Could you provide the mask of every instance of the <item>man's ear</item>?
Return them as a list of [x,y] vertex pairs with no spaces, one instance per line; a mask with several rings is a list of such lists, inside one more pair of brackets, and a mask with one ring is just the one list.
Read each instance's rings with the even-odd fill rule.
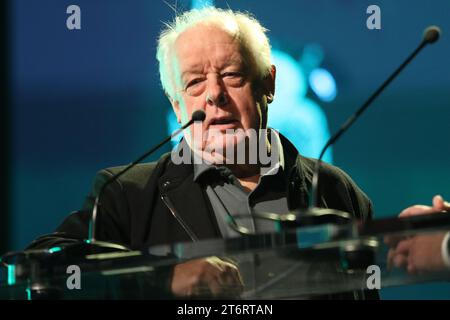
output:
[[264,94],[266,95],[267,99],[267,103],[271,103],[273,101],[275,93],[275,84],[276,72],[276,68],[273,64],[269,73],[263,80],[263,84]]
[[181,114],[180,110],[179,101],[174,99],[166,92],[165,93],[166,97],[167,97],[171,104],[174,112],[176,114],[177,122],[180,123],[181,123]]

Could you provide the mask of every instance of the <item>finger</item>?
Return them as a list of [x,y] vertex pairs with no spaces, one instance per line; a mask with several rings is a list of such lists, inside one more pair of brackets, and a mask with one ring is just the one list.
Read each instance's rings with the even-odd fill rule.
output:
[[193,287],[192,292],[193,290],[193,295],[192,293],[191,297],[202,298],[209,298],[215,296],[216,296],[213,292],[211,286],[211,285],[212,284],[204,282],[206,283],[199,284]]
[[408,273],[413,274],[417,274],[418,271],[417,268],[416,268],[414,263],[412,263],[411,259],[408,259],[407,265],[407,269]]
[[241,275],[238,268],[235,266],[230,266],[227,270],[226,276],[230,284],[237,289],[237,290],[242,291],[244,287],[244,283]]
[[196,283],[192,284],[191,289],[191,296],[204,297],[217,297],[220,292],[220,284],[218,283],[218,279],[220,272],[218,272],[218,269],[210,265],[203,270],[199,279]]
[[407,266],[408,264],[408,259],[406,255],[400,254],[396,254],[394,258],[393,259],[394,266],[398,268],[403,268]]
[[242,292],[244,287],[243,288],[243,283],[238,268],[234,264],[226,262],[221,262],[223,270],[217,278],[217,282],[221,285],[221,295],[229,297],[235,297],[239,296]]
[[219,274],[224,270],[220,265],[220,260],[216,257],[209,257],[205,259],[199,259],[196,267],[195,267],[193,280],[191,281],[189,291],[189,296],[203,296],[208,297],[212,295],[216,296],[220,286],[217,282],[217,278],[221,275]]
[[209,264],[220,271],[223,271],[224,269],[224,265],[223,265],[225,262],[219,258],[214,256],[215,257],[208,257],[206,260]]
[[389,236],[385,236],[383,240],[386,245],[392,248],[396,247],[399,242],[407,238],[406,236],[394,235],[387,235]]
[[399,242],[395,249],[395,253],[398,254],[403,255],[407,255],[411,247],[413,240],[414,239],[407,239]]
[[223,292],[224,296],[229,297],[234,297],[232,298],[238,297],[241,295],[244,290],[244,286],[243,285],[240,281],[236,281],[236,277],[230,274],[228,274],[224,276],[224,281],[227,284],[223,286]]
[[442,210],[444,207],[444,201],[441,195],[435,195],[432,200],[433,208],[437,209],[438,210]]
[[235,297],[239,296],[242,292],[242,288],[240,284],[237,284],[231,275],[223,275],[221,281],[220,279],[221,287],[221,295],[225,297]]
[[237,282],[242,283],[242,281],[241,277],[240,272],[237,266],[233,264],[228,264],[226,269],[227,273],[231,274],[236,281]]
[[433,208],[437,211],[439,211],[450,210],[450,203],[446,202],[441,195],[437,195],[433,197]]
[[243,286],[242,277],[241,279],[240,273],[237,267],[234,265],[230,263],[225,263],[223,272],[221,274],[221,278],[224,284],[224,285],[237,287],[238,286]]
[[431,213],[436,212],[436,209],[432,207],[423,205],[414,205],[403,210],[399,215],[399,217],[406,217],[418,215],[423,214],[427,214]]
[[387,259],[387,266],[388,270],[391,270],[393,266],[393,259],[395,256],[395,251],[394,249],[390,249],[388,252]]
[[223,296],[224,290],[225,292],[224,287],[223,280],[220,275],[216,275],[208,280],[208,284],[207,282],[210,291],[213,296],[216,297]]
[[215,257],[208,260],[208,266],[207,271],[206,269],[204,273],[203,284],[206,286],[203,289],[203,293],[207,295],[211,295],[214,297],[224,296],[225,288],[229,286],[224,276],[227,272],[228,267],[227,263],[223,261],[216,257]]

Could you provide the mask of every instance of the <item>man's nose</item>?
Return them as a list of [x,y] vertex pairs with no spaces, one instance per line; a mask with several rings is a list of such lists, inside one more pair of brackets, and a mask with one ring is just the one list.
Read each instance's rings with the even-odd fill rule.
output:
[[209,82],[206,94],[206,103],[211,106],[215,106],[214,105],[219,107],[224,106],[228,103],[228,97],[222,79],[218,78],[220,79],[212,79]]

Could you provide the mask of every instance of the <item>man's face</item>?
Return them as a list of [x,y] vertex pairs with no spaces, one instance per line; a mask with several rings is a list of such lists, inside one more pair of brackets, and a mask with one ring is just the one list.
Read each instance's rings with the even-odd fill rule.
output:
[[254,69],[243,54],[240,44],[227,33],[216,26],[199,25],[189,29],[180,35],[175,44],[174,76],[177,89],[176,97],[171,101],[179,122],[184,123],[188,121],[195,110],[200,109],[205,110],[206,118],[202,125],[193,126],[192,131],[194,135],[201,129],[203,133],[202,148],[225,148],[225,140],[234,145],[242,143],[246,136],[225,134],[227,140],[217,139],[211,133],[212,131],[224,134],[228,131],[239,129],[245,131],[249,129],[257,130],[265,126],[265,120],[267,109],[265,97],[273,86],[273,77],[269,77],[267,86],[260,80],[261,85],[255,85]]

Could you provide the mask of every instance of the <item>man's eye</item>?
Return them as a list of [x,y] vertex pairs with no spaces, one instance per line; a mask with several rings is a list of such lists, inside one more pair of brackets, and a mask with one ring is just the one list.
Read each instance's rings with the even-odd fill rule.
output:
[[239,78],[243,77],[242,73],[238,72],[226,72],[222,74],[222,77]]
[[225,84],[229,85],[230,86],[237,87],[242,86],[245,80],[243,73],[239,72],[226,72],[221,75],[221,76]]
[[186,88],[188,88],[197,84],[198,84],[204,80],[200,78],[195,78],[197,79],[192,80],[189,82],[188,83],[186,86]]

